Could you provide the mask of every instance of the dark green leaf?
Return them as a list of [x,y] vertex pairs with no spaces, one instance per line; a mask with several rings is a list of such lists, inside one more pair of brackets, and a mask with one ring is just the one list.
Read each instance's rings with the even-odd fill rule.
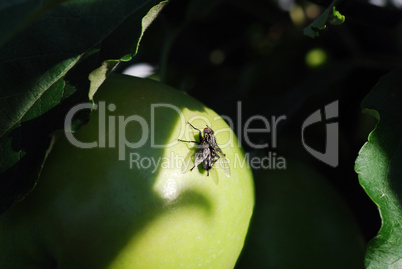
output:
[[3,44],[25,28],[31,23],[39,16],[52,8],[53,6],[65,1],[67,0],[50,0],[46,1],[40,0],[5,0],[0,2],[0,33],[3,33],[0,37],[0,46],[4,45]]
[[402,69],[390,73],[381,79],[369,94],[363,101],[363,108],[367,109],[379,118],[379,122],[374,130],[369,136],[368,141],[362,148],[356,161],[355,169],[359,176],[359,180],[366,192],[378,207],[382,218],[382,226],[376,237],[369,243],[366,255],[365,263],[368,268],[401,268],[402,264],[402,228],[401,224],[402,216],[402,148],[401,144],[402,138],[402,93],[401,89],[402,81]]
[[[0,41],[0,202],[0,213],[15,201],[24,197],[34,186],[51,140],[51,134],[55,131],[63,128],[64,116],[73,105],[83,101],[88,101],[90,83],[88,75],[104,63],[113,62],[105,73],[98,77],[95,71],[91,79],[98,82],[92,85],[92,92],[96,91],[107,74],[119,61],[131,59],[136,53],[139,41],[144,30],[156,15],[161,7],[156,0],[123,0],[119,1],[109,0],[90,1],[78,0],[62,1],[58,0],[48,1],[31,1],[15,0],[0,3],[0,26],[3,31]],[[85,122],[88,118],[88,113],[82,113],[75,122]],[[146,17],[151,8],[152,12]]]
[[345,16],[343,16],[340,12],[336,10],[335,5],[338,1],[339,0],[334,0],[328,8],[326,8],[324,12],[310,24],[304,29],[304,34],[307,36],[312,37],[310,38],[318,37],[321,31],[325,30],[327,27],[327,23],[329,23],[333,25],[338,25],[342,24],[345,20]]
[[137,53],[139,42],[144,32],[156,17],[167,2],[168,1],[164,1],[154,6],[151,9],[147,8],[141,10],[136,14],[130,17],[117,28],[102,44],[103,52],[99,57],[103,61],[101,66],[92,72],[89,77],[91,84],[89,93],[89,97],[91,100],[96,91],[113,69],[120,61],[129,61]]

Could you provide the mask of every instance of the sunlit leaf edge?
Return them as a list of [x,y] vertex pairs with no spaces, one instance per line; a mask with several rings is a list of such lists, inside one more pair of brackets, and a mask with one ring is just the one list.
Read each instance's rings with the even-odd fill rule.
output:
[[333,2],[321,13],[322,14],[306,27],[305,27],[303,32],[305,36],[307,36],[311,38],[315,38],[319,36],[322,31],[327,29],[327,25],[325,24],[329,23],[333,25],[339,25],[345,22],[345,16],[341,14],[337,9],[336,11],[335,5],[340,1],[338,0],[333,0]]

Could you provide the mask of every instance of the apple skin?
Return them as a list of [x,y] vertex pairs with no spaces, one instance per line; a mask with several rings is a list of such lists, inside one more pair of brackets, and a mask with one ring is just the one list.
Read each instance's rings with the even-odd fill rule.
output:
[[[233,268],[243,247],[254,205],[254,188],[251,170],[247,167],[234,163],[235,159],[243,161],[245,156],[237,143],[237,139],[223,119],[210,109],[186,94],[155,81],[121,75],[112,74],[95,95],[95,102],[105,100],[106,114],[106,131],[99,131],[99,124],[103,119],[99,109],[93,112],[90,122],[73,136],[81,142],[98,142],[98,147],[87,149],[74,147],[62,134],[57,140],[45,164],[36,188],[21,202],[16,204],[0,217],[0,268],[54,268],[58,266],[63,269],[102,268],[118,269],[147,268]],[[207,123],[214,131],[218,142],[230,163],[231,177],[226,177],[221,169],[213,169],[209,177],[201,166],[191,172],[182,173],[179,165],[168,163],[173,158],[183,158],[196,151],[191,143],[178,142],[177,139],[198,140],[198,133],[186,124],[187,120],[202,130]],[[136,143],[146,136],[146,130],[150,131],[144,144],[137,148],[120,147],[125,141]],[[180,110],[182,117],[174,108],[158,106],[152,111],[152,104],[171,104]],[[146,167],[153,159],[157,162],[162,157],[160,165],[153,174],[154,166]],[[109,133],[110,122],[114,117],[116,132]],[[137,116],[141,117],[149,125],[142,128]],[[152,138],[157,145],[173,143],[166,147],[151,146]],[[135,157],[139,156],[137,162],[130,162],[130,154]],[[115,146],[109,143],[114,135]],[[101,141],[105,141],[105,147],[100,147]]]

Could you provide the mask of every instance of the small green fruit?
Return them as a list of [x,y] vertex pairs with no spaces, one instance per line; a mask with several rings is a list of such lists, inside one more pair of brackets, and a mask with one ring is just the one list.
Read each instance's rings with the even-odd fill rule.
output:
[[[95,96],[95,102],[99,104],[89,123],[73,136],[76,140],[85,143],[97,142],[97,147],[86,149],[79,148],[71,144],[64,135],[57,140],[47,160],[36,188],[25,200],[15,205],[0,217],[0,268],[55,268],[56,264],[63,269],[73,269],[192,268],[233,268],[242,249],[254,205],[254,194],[252,173],[249,168],[234,164],[235,159],[243,160],[244,155],[237,144],[236,138],[223,119],[214,112],[190,96],[155,81],[119,75],[111,75]],[[207,123],[215,132],[217,140],[230,163],[231,177],[226,177],[219,168],[209,176],[201,167],[183,174],[177,161],[196,151],[192,145],[177,141],[178,138],[195,140],[199,135],[186,124],[187,120],[202,130]]]

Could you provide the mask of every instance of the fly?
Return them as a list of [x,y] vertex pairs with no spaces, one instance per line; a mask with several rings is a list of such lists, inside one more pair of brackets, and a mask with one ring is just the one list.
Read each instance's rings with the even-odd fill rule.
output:
[[[213,167],[215,163],[219,160],[224,172],[227,177],[231,176],[230,168],[227,160],[225,156],[226,156],[217,144],[215,139],[214,132],[208,125],[204,129],[202,133],[200,129],[193,126],[191,123],[187,122],[191,127],[199,132],[199,141],[189,141],[178,139],[178,141],[189,143],[194,143],[198,145],[198,148],[195,154],[194,165],[190,170],[191,171],[197,166],[203,162],[203,169],[207,171],[207,176],[209,176],[209,170]],[[187,172],[186,159],[184,165],[184,173]],[[191,159],[191,154],[187,156]]]

